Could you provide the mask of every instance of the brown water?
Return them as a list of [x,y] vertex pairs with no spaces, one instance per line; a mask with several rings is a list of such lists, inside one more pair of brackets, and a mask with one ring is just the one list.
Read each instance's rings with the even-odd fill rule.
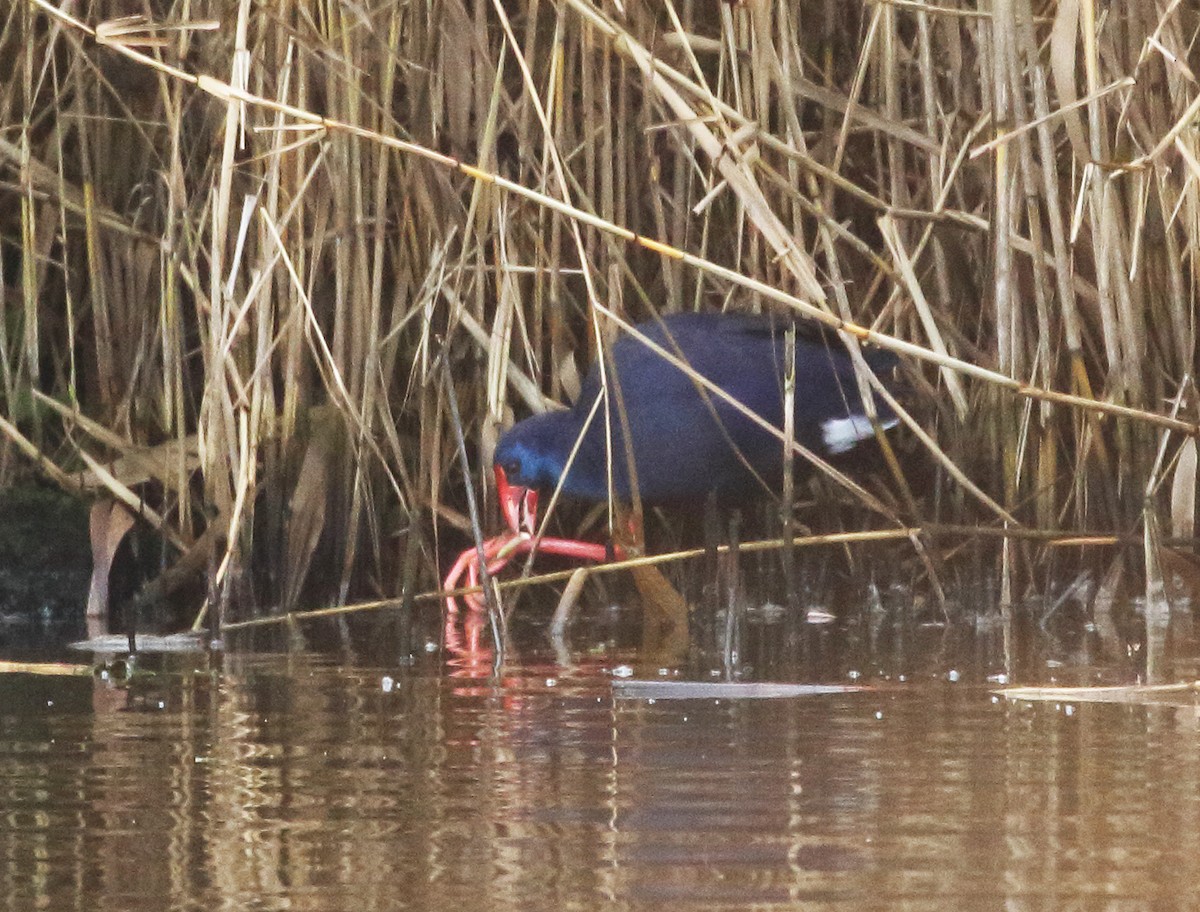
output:
[[127,690],[88,678],[0,677],[0,907],[13,910],[476,910],[783,908],[795,909],[1112,910],[1200,908],[1200,714],[1194,704],[1142,706],[1007,703],[990,696],[985,680],[924,674],[908,681],[867,680],[873,691],[779,699],[643,699],[618,696],[628,656],[608,652],[571,671],[539,658],[513,664],[498,681],[451,678],[437,656],[418,654],[409,667],[361,667],[310,656],[168,658],[155,678]]

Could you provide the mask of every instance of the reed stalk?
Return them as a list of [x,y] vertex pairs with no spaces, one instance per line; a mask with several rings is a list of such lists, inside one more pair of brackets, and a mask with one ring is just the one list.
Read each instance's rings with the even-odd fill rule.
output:
[[[1018,530],[1105,529],[1149,544],[1162,538],[1152,524],[1194,529],[1197,331],[1200,157],[1190,126],[1199,106],[1196,10],[1170,0],[1100,7],[1091,0],[997,0],[992,4],[663,3],[617,7],[589,2],[351,4],[164,3],[149,20],[110,0],[84,0],[64,12],[47,0],[16,0],[0,18],[0,486],[30,466],[70,489],[102,490],[137,508],[182,550],[217,528],[209,579],[231,622],[300,605],[434,589],[445,563],[471,539],[449,395],[459,402],[474,486],[486,496],[491,447],[512,419],[568,397],[611,331],[650,316],[688,309],[787,309],[901,353],[909,376],[910,450],[925,451],[938,479],[888,502],[851,482],[841,495],[898,532],[926,526],[933,516]],[[1047,546],[1005,538],[1002,567],[1009,598],[1036,577]]]

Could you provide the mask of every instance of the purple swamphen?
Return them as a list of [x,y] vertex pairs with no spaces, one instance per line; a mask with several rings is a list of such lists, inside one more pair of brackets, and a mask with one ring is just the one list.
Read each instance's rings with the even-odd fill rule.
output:
[[[784,463],[784,445],[785,319],[726,313],[685,313],[649,321],[634,328],[644,339],[626,333],[610,347],[603,377],[600,364],[592,365],[573,408],[533,416],[516,424],[498,442],[493,462],[501,508],[511,531],[483,544],[489,571],[496,571],[514,555],[533,548],[538,491],[551,492],[560,484],[563,496],[603,502],[611,491],[618,500],[631,500],[630,461],[642,502],[664,504],[702,500],[712,493],[725,500],[752,497],[779,489]],[[820,458],[841,456],[873,436],[850,354],[836,335],[798,323],[795,346],[794,438],[797,444]],[[604,545],[543,537],[535,546],[541,551],[594,560],[606,559]],[[444,582],[452,590],[465,570],[472,585],[478,580],[478,552],[465,550]],[[866,350],[866,364],[886,385],[897,359],[890,352]],[[889,406],[876,397],[876,417],[882,429],[894,426],[898,419]],[[795,466],[801,472],[809,461],[797,456]],[[605,380],[616,395],[604,396]]]
[[[784,349],[784,323],[767,317],[718,313],[676,314],[635,327],[643,335],[777,430],[775,434],[639,339],[625,335],[612,346],[610,376],[619,389],[627,423],[638,490],[645,503],[699,501],[712,492],[725,499],[778,490],[783,463]],[[599,365],[592,365],[573,409],[543,413],[519,422],[501,438],[493,457],[506,517],[517,529],[525,490],[553,491],[562,479],[563,495],[599,502],[608,498],[610,461],[612,493],[624,502],[632,498],[625,430],[616,397],[587,420],[603,390]],[[833,334],[802,329],[795,341],[794,435],[797,443],[822,458],[844,454],[875,435],[863,405],[850,354]],[[896,365],[890,352],[865,350],[866,363],[879,376]],[[889,406],[877,400],[877,416],[884,429],[898,421]]]

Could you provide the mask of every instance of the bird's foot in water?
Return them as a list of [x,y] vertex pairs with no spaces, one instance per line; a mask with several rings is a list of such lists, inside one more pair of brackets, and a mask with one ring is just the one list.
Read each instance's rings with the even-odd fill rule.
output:
[[487,603],[481,588],[481,553],[488,577],[498,573],[515,557],[522,554],[543,553],[597,562],[624,559],[624,550],[618,546],[610,546],[571,539],[548,537],[538,538],[525,531],[515,532],[510,531],[483,542],[482,548],[472,547],[461,552],[443,581],[443,591],[450,593],[462,586],[472,590],[461,595],[466,608],[460,634],[458,597],[452,593],[445,596],[445,643],[447,650],[457,656],[481,657],[490,651],[480,643],[486,619]]

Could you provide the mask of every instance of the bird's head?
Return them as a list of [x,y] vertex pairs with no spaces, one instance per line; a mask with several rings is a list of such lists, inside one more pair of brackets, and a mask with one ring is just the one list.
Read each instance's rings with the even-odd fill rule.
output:
[[494,454],[494,469],[501,512],[513,532],[533,534],[536,529],[538,489],[551,490],[557,485],[567,459],[561,441],[563,428],[567,423],[567,412],[558,411],[541,414],[520,422],[501,437]]
[[535,488],[526,487],[510,481],[509,474],[511,467],[507,470],[504,464],[496,461],[494,468],[498,498],[502,514],[511,530],[519,534],[523,533],[534,534],[536,525],[538,492]]

